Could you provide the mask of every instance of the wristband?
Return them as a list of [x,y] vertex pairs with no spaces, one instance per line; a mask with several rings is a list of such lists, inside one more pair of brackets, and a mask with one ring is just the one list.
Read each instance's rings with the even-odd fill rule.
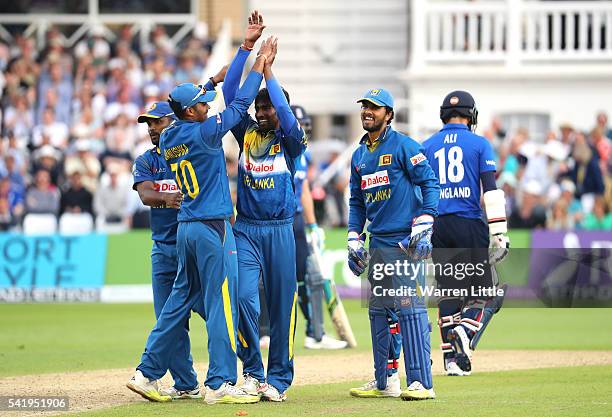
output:
[[268,57],[266,56],[268,55],[266,55],[262,53],[262,54],[257,55],[256,59],[260,57],[264,57],[264,62],[267,62]]
[[318,227],[317,223],[308,223],[310,224],[306,224],[306,228],[310,230],[313,230],[317,228]]
[[210,77],[209,79],[213,86],[213,88],[217,86],[217,84],[214,80],[214,77]]

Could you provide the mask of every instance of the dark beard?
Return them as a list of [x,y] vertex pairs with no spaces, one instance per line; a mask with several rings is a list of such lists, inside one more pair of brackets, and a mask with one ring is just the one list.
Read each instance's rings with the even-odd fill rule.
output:
[[382,121],[377,124],[375,124],[368,128],[364,126],[362,122],[362,126],[367,132],[374,132],[379,131],[382,129],[384,121]]

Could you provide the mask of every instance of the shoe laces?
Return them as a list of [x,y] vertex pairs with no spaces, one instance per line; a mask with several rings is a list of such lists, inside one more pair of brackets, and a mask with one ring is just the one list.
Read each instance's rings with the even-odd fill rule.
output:
[[374,380],[372,380],[363,385],[362,389],[363,388],[365,390],[369,390],[373,389],[377,387],[377,382],[375,378]]
[[227,394],[234,395],[240,395],[245,396],[243,395],[248,395],[244,390],[229,383],[226,383],[226,387],[225,390]]
[[422,382],[417,381],[413,381],[408,388],[408,390],[421,390],[425,389],[421,383]]

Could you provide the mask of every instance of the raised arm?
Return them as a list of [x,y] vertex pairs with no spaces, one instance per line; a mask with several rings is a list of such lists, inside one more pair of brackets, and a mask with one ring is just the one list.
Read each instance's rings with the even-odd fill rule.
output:
[[299,124],[289,105],[286,97],[280,85],[272,72],[272,65],[277,52],[278,39],[274,39],[273,45],[273,53],[271,59],[267,60],[264,69],[264,75],[271,102],[275,109],[279,119],[281,131],[283,134],[283,144],[289,156],[294,158],[300,155],[306,149],[306,137],[305,133]]
[[248,24],[244,40],[241,46],[238,50],[228,69],[222,88],[225,104],[227,106],[233,101],[239,86],[241,77],[246,61],[256,42],[260,37],[265,27],[263,23],[263,17],[256,9],[248,18]]
[[[224,111],[214,117],[212,117],[203,122],[200,127],[203,139],[211,146],[219,148],[221,145],[222,138],[226,133],[240,122],[247,113],[249,107],[254,100],[258,92],[263,75],[263,70],[265,62],[272,53],[272,39],[268,38],[262,45],[255,62],[247,78],[238,92],[236,97]],[[214,137],[209,132],[215,132]]]

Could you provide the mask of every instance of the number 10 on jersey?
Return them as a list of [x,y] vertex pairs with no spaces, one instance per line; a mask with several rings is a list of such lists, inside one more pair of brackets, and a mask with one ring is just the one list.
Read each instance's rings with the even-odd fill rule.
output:
[[[188,196],[195,199],[199,193],[199,184],[195,172],[194,168],[189,160],[181,160],[180,163],[172,163],[171,166],[172,171],[175,173],[178,186],[182,191],[184,183]],[[187,175],[188,172],[189,178]]]

